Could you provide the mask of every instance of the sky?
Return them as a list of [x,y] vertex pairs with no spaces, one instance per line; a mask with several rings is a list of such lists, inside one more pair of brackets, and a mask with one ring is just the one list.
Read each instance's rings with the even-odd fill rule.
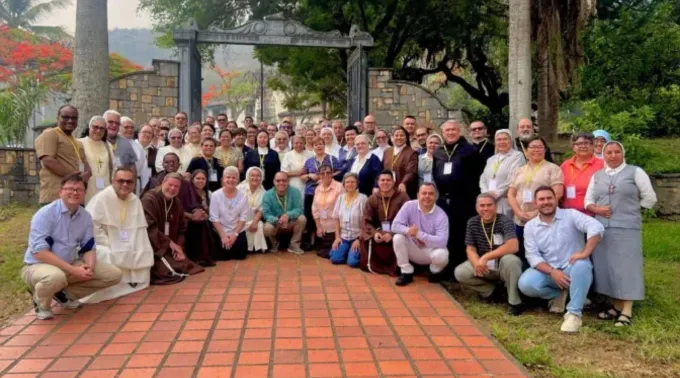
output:
[[[137,11],[139,0],[108,0],[108,26],[109,30],[117,28],[151,28],[152,24],[150,18],[147,14],[139,13]],[[71,0],[72,4],[68,7],[57,11],[41,19],[39,24],[53,26],[63,26],[69,34],[73,35],[75,31],[75,23],[76,5],[77,1],[89,1],[87,0]]]

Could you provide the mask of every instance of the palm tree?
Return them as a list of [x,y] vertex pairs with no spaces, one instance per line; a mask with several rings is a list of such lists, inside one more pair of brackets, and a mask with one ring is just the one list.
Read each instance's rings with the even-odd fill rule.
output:
[[509,108],[509,129],[513,131],[521,118],[529,118],[531,114],[532,73],[531,48],[531,0],[509,0],[509,20],[508,33],[509,45],[508,68]]
[[65,40],[72,38],[61,26],[48,26],[36,25],[36,23],[44,16],[55,10],[67,7],[72,2],[69,0],[52,0],[48,1],[32,0],[0,0],[0,23],[4,23],[11,28],[16,28],[30,31],[40,36],[46,37],[57,40]]

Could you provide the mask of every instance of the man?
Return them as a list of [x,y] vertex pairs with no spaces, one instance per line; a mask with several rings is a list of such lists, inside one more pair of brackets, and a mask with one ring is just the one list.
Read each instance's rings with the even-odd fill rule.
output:
[[136,171],[137,156],[131,143],[126,139],[119,135],[121,116],[116,110],[108,110],[103,114],[103,118],[107,121],[107,141],[112,152],[113,156],[113,166],[114,168],[124,167]]
[[336,119],[332,121],[332,128],[334,132],[339,144],[344,147],[346,143],[345,138],[345,128],[343,125],[342,121]]
[[217,124],[217,129],[216,134],[219,134],[219,131],[223,130],[228,127],[227,126],[228,122],[228,118],[226,114],[222,113],[221,113],[217,115],[217,120],[216,118]]
[[300,247],[302,232],[305,228],[307,220],[303,214],[303,210],[302,197],[298,189],[289,186],[289,179],[287,173],[283,172],[277,172],[274,178],[274,187],[266,192],[263,197],[262,204],[262,209],[265,223],[264,228],[264,235],[269,238],[271,245],[271,252],[277,252],[279,245],[278,235],[284,233],[292,233],[290,244],[288,251],[295,254],[303,254],[304,252]]
[[408,201],[398,212],[392,224],[394,250],[398,265],[402,273],[396,281],[396,285],[403,286],[413,282],[414,267],[409,263],[412,261],[417,264],[429,264],[431,274],[428,281],[435,283],[441,281],[443,272],[449,261],[449,253],[446,248],[449,235],[449,220],[443,210],[436,205],[437,190],[432,183],[423,183],[419,188],[417,200]]
[[252,150],[252,149],[245,144],[246,140],[246,137],[247,133],[245,129],[241,128],[237,128],[233,133],[233,141],[234,147],[235,147],[241,150],[244,156],[248,152]]
[[353,126],[350,126],[345,129],[344,138],[346,144],[340,149],[338,159],[341,165],[340,170],[349,171],[351,167],[347,165],[357,154],[356,149],[354,146],[354,141],[357,135],[359,134],[357,129]]
[[[534,126],[531,120],[526,118],[521,118],[517,126],[517,135],[518,135],[515,139],[515,144],[517,148],[523,152],[526,157],[528,140],[535,134],[534,130]],[[552,163],[553,161],[551,152],[546,142],[544,141],[545,147],[545,160]]]
[[45,130],[35,141],[36,154],[41,163],[41,168],[39,172],[40,182],[39,204],[46,205],[59,198],[59,191],[62,186],[63,178],[73,174],[81,174],[86,183],[91,176],[91,170],[88,164],[82,144],[73,137],[72,133],[76,129],[78,121],[78,111],[74,106],[65,105],[58,108],[57,127]]
[[364,127],[363,128],[363,123],[360,121],[357,121],[352,125],[358,129],[360,133],[363,133]]
[[212,116],[207,116],[205,119],[204,123],[213,126],[213,129],[215,126],[215,118]]
[[175,173],[179,171],[180,167],[181,161],[179,157],[176,153],[172,152],[168,152],[163,155],[162,161],[161,168],[155,176],[150,179],[147,185],[144,189],[143,192],[153,189],[160,186],[165,176],[170,173]]
[[[148,177],[150,176],[150,172],[147,172],[147,158],[145,149],[138,143],[134,142],[135,128],[134,122],[129,117],[121,117],[121,133],[122,137],[129,141],[137,158],[135,165],[136,178],[135,191],[137,195],[141,194],[141,191],[148,181]],[[142,173],[146,173],[144,183],[142,179]]]
[[[289,150],[292,149],[292,137],[293,133],[292,126],[289,120],[287,118],[279,125],[277,133],[278,132],[284,132],[288,135],[288,140],[287,144]],[[276,133],[275,134],[274,139],[270,139],[270,148],[275,149],[277,148]]]
[[174,119],[175,123],[175,127],[181,131],[183,136],[186,134],[188,123],[188,117],[187,113],[180,111],[175,114]]
[[252,125],[253,125],[254,122],[252,117],[248,116],[247,115],[244,119],[244,128],[246,128],[246,129]]
[[368,114],[364,119],[362,135],[366,135],[369,140],[371,148],[375,145],[374,141],[376,128],[377,128],[377,123],[373,115]]
[[151,284],[164,285],[181,282],[187,276],[203,272],[205,270],[187,258],[184,249],[184,240],[187,227],[187,223],[181,202],[178,197],[183,180],[178,173],[169,173],[164,178],[160,188],[146,192],[142,199],[142,205],[148,226],[147,230],[150,243],[154,253],[154,264],[151,270]]
[[[416,143],[414,148],[418,153],[420,155],[427,153],[427,145],[426,145],[429,132],[428,128],[425,126],[421,126],[416,129],[415,134],[415,141]],[[412,146],[414,146],[413,141],[412,142]]]
[[392,171],[383,170],[378,177],[378,184],[379,192],[372,195],[368,198],[365,208],[361,239],[360,260],[360,268],[368,272],[395,275],[397,270],[397,261],[394,253],[392,224],[398,212],[410,199],[405,193],[395,190],[395,183]]
[[186,159],[186,163],[187,167],[192,158],[196,157],[201,156],[201,142],[200,125],[193,125],[188,128],[186,136],[187,141],[182,148],[184,151],[184,158]]
[[457,266],[454,272],[456,280],[463,285],[479,293],[483,299],[491,299],[499,283],[503,283],[507,290],[509,306],[508,313],[514,316],[521,314],[523,310],[522,304],[518,289],[518,281],[522,273],[522,261],[515,255],[519,250],[518,240],[515,233],[513,221],[502,214],[497,214],[496,200],[494,196],[488,193],[482,193],[477,197],[476,208],[478,215],[470,219],[467,224],[465,243],[467,247],[467,261]]
[[272,124],[271,124],[267,126],[266,130],[269,136],[270,144],[275,137],[275,135],[278,130],[277,126]]
[[132,193],[135,181],[134,172],[124,168],[118,168],[113,175],[112,184],[92,198],[86,208],[93,220],[95,242],[97,246],[97,260],[117,267],[122,273],[122,278],[119,284],[100,291],[84,300],[89,303],[97,303],[130,294],[147,288],[150,283],[150,269],[154,263],[153,257],[154,253],[147,234],[147,224],[141,202],[137,196]]
[[484,123],[480,121],[474,121],[469,127],[470,136],[472,141],[472,145],[476,148],[482,160],[482,161],[486,162],[486,160],[495,154],[495,145],[488,140],[487,128]]
[[37,319],[50,319],[54,317],[51,307],[53,297],[66,308],[76,308],[81,305],[77,300],[105,288],[117,285],[121,279],[121,271],[113,265],[97,261],[92,219],[85,209],[80,206],[83,201],[86,189],[83,177],[77,173],[66,176],[62,181],[56,200],[38,210],[31,220],[31,228],[21,276],[31,292]]
[[411,115],[406,115],[402,121],[402,127],[407,131],[410,143],[412,148],[417,151],[420,147],[417,141],[416,135],[415,134],[417,126],[417,122],[415,117]]
[[464,239],[468,219],[475,215],[475,200],[479,192],[479,179],[484,165],[475,148],[467,142],[465,138],[461,137],[461,126],[456,120],[448,120],[441,127],[445,143],[434,152],[432,174],[435,183],[440,192],[438,204],[450,218],[449,230],[450,236],[448,243],[448,249],[450,253],[451,269],[466,260],[465,246]]
[[172,129],[168,135],[169,143],[170,144],[159,149],[157,154],[155,163],[156,169],[159,172],[163,170],[163,164],[165,155],[169,153],[173,153],[180,159],[179,163],[179,172],[181,173],[185,172],[191,159],[186,160],[185,151],[182,146],[182,139],[183,139],[181,131],[177,129]]
[[[268,124],[266,121],[262,120],[259,122],[259,126],[256,126],[257,130],[260,131],[258,130],[266,131],[267,129]],[[246,126],[244,124],[244,128],[248,129],[250,127],[254,125]]]
[[245,145],[254,150],[257,146],[256,139],[256,137],[259,131],[258,127],[254,125],[252,125],[245,129],[247,130],[246,139]]
[[550,311],[560,313],[564,312],[567,293],[570,298],[561,328],[562,332],[578,332],[582,323],[582,311],[593,277],[590,256],[604,233],[604,228],[600,222],[574,209],[558,209],[555,192],[551,187],[543,186],[535,190],[534,199],[539,215],[528,222],[524,227],[525,254],[531,268],[523,273],[519,281],[519,289],[526,296],[551,300]]

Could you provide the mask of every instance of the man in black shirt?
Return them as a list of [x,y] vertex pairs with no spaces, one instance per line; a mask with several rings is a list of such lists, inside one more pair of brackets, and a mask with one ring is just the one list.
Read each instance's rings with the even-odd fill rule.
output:
[[482,121],[475,121],[470,124],[469,129],[472,144],[477,150],[481,157],[484,162],[489,158],[495,154],[495,147],[493,143],[488,139],[488,133],[487,128]]
[[476,208],[479,215],[468,220],[465,239],[467,256],[468,260],[455,268],[454,274],[459,283],[477,292],[484,298],[491,297],[499,282],[504,283],[507,289],[509,306],[508,313],[512,315],[519,315],[523,309],[518,289],[518,282],[522,272],[522,261],[515,255],[519,249],[518,242],[514,229],[514,222],[504,215],[496,213],[496,207],[495,198],[490,193],[482,193],[477,197]]
[[[522,152],[526,156],[527,149],[529,140],[534,134],[535,136],[534,126],[531,120],[526,118],[522,118],[519,122],[517,126],[515,142],[516,149]],[[547,144],[544,139],[545,151],[545,160],[549,162],[553,163],[552,155],[550,150]]]

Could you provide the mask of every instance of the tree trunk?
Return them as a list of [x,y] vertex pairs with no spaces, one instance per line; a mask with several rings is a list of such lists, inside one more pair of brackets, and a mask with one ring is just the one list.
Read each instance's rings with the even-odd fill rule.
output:
[[521,118],[530,118],[531,114],[531,97],[532,83],[531,60],[531,32],[532,28],[531,19],[531,0],[509,0],[509,54],[508,73],[509,95],[509,129],[514,132],[516,126]]
[[107,15],[107,0],[88,0],[86,1],[78,1],[76,7],[76,19],[75,42],[72,77],[74,94],[73,103],[79,110],[78,133],[86,127],[91,117],[103,114],[109,107],[109,57]]
[[550,58],[547,45],[542,46],[539,44],[537,53],[538,57],[538,119],[539,135],[549,142],[553,142],[557,139],[557,135],[559,116],[559,86],[557,82],[554,64]]

